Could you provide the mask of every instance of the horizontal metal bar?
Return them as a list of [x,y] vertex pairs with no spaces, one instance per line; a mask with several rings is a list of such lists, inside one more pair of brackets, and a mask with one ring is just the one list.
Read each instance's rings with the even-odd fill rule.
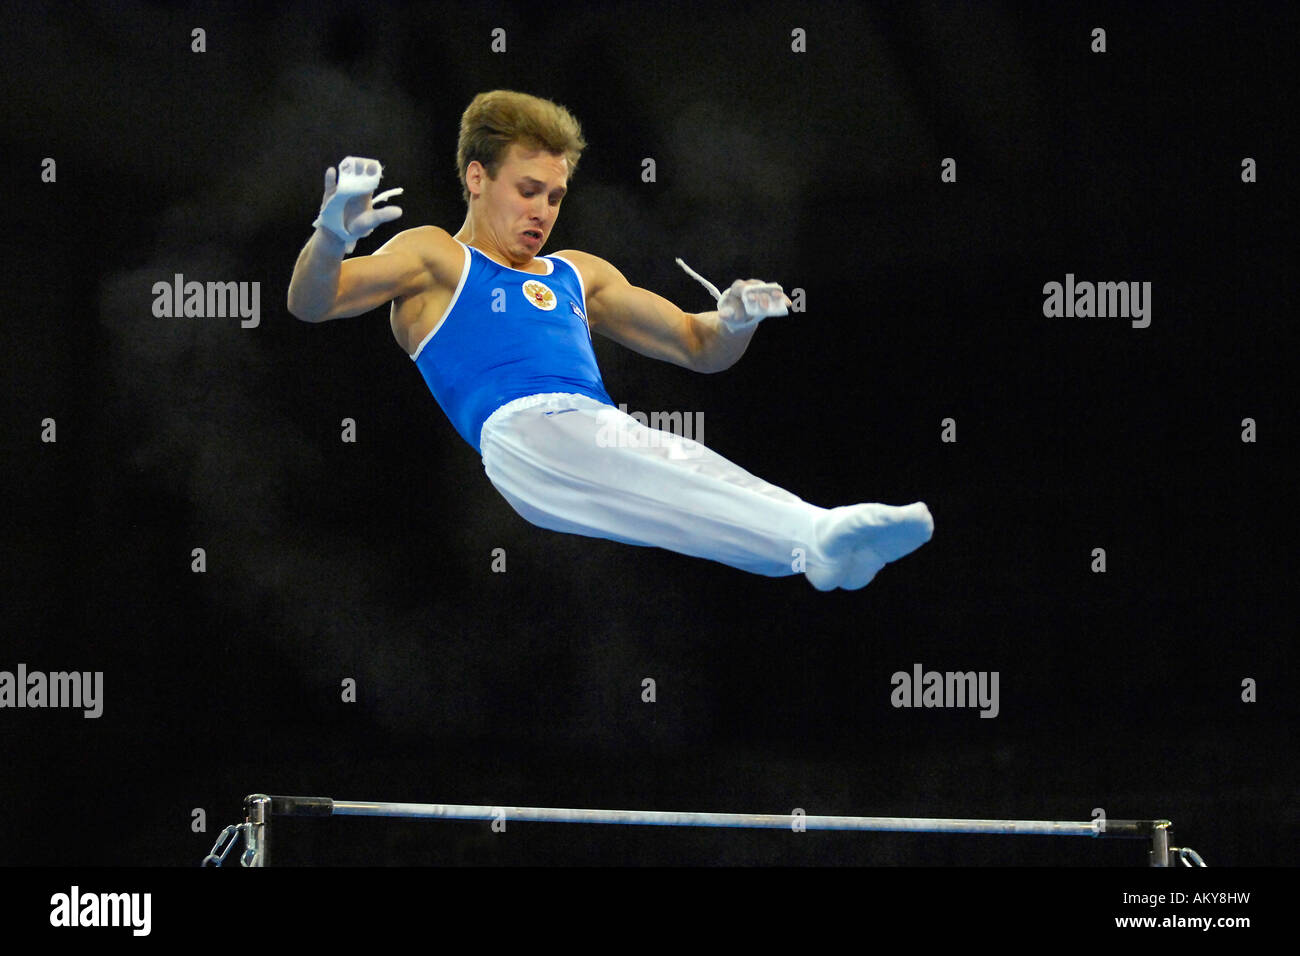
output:
[[1155,827],[1168,821],[1106,821],[1104,827],[1098,822],[842,816],[622,810],[426,804],[336,800],[321,798],[272,796],[272,813],[284,816],[368,816],[460,820],[509,821],[660,826],[793,829],[796,821],[807,830],[927,832],[1149,838]]

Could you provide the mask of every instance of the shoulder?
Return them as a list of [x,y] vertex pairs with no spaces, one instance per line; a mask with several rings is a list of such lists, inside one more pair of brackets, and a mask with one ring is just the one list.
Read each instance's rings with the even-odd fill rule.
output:
[[400,232],[378,249],[375,254],[396,253],[417,256],[439,284],[455,286],[458,282],[465,264],[467,253],[464,247],[446,230],[434,225],[424,225]]
[[597,256],[578,250],[569,249],[556,252],[552,255],[569,261],[580,273],[588,297],[596,295],[603,287],[623,279],[622,275],[612,264]]

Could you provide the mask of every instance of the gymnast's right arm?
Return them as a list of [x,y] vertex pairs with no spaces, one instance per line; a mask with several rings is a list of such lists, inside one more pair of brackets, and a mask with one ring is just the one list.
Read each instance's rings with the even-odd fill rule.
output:
[[[301,320],[314,323],[363,314],[400,297],[415,295],[428,290],[435,281],[430,252],[440,245],[430,232],[444,232],[433,225],[401,232],[372,255],[344,259],[345,242],[319,226],[299,255],[288,290],[287,311]],[[454,243],[448,235],[445,241]]]
[[374,208],[374,204],[402,192],[401,188],[389,190],[376,197],[372,195],[383,169],[377,161],[348,156],[337,170],[332,166],[325,172],[323,200],[314,233],[298,257],[287,295],[287,310],[301,320],[314,323],[368,312],[394,299],[424,292],[442,271],[433,262],[446,256],[445,245],[456,245],[441,229],[429,226],[401,232],[372,255],[344,260],[359,239],[368,236],[374,229],[401,216],[401,207]]

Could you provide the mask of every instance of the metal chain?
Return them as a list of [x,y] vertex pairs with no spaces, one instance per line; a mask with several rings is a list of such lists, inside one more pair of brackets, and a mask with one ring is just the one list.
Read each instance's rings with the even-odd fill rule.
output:
[[213,865],[218,867],[222,866],[231,849],[239,842],[239,838],[242,832],[251,825],[246,822],[240,824],[227,826],[218,837],[210,853],[203,859],[201,866]]
[[1174,848],[1174,852],[1178,854],[1179,861],[1183,866],[1192,867],[1207,867],[1207,865],[1198,853],[1190,848],[1184,847],[1182,848]]

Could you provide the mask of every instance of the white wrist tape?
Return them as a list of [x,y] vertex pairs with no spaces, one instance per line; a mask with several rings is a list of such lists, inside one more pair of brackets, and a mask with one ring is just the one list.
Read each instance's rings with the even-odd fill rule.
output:
[[714,297],[716,301],[722,299],[722,294],[715,286],[702,276],[689,267],[679,256],[675,261],[689,275],[699,281]]

